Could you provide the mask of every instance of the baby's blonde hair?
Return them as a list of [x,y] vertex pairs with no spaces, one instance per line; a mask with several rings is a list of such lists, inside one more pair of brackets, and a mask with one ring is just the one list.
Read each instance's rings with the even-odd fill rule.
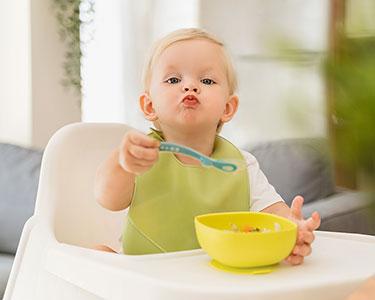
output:
[[179,41],[190,40],[196,39],[209,41],[218,45],[221,46],[225,59],[226,72],[230,96],[237,90],[237,80],[235,71],[232,59],[228,51],[221,40],[212,34],[204,30],[196,28],[185,28],[183,29],[176,30],[168,34],[155,43],[147,60],[144,67],[142,77],[142,84],[144,92],[147,93],[149,92],[151,79],[153,70],[156,63],[158,59],[164,50],[170,45]]

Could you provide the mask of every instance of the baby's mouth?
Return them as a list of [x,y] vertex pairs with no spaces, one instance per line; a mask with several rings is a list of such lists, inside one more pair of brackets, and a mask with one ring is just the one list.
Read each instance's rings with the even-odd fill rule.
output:
[[197,105],[199,104],[199,100],[193,95],[188,95],[183,98],[182,103],[186,106],[192,107]]

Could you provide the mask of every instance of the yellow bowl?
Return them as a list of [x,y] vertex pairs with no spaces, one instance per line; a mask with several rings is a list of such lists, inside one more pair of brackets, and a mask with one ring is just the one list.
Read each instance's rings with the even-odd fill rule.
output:
[[[295,244],[297,236],[297,224],[282,217],[266,213],[242,212],[229,212],[227,213],[218,213],[202,215],[195,217],[195,225],[197,237],[200,245],[205,251],[209,255],[215,260],[224,265],[236,268],[249,268],[272,265],[277,263],[286,258],[292,250]],[[266,229],[271,231],[249,232],[242,232],[244,226],[257,227],[262,230]],[[231,223],[236,225],[239,228],[240,232],[233,232]],[[275,227],[280,227],[278,231],[275,231]]]

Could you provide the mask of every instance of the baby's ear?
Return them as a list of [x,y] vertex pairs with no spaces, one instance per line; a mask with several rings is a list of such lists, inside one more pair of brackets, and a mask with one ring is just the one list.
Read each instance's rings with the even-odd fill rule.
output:
[[233,117],[238,109],[239,104],[239,100],[238,96],[234,95],[229,96],[229,98],[222,116],[220,119],[220,121],[224,123],[230,121]]
[[158,118],[155,111],[153,107],[153,104],[150,97],[149,93],[144,93],[140,96],[139,101],[140,107],[144,114],[144,117],[149,121],[156,121]]

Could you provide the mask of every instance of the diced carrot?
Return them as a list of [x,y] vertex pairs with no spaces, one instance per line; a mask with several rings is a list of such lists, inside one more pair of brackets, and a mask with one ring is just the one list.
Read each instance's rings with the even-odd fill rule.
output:
[[252,230],[252,228],[248,226],[245,226],[243,230],[243,232],[251,232]]

